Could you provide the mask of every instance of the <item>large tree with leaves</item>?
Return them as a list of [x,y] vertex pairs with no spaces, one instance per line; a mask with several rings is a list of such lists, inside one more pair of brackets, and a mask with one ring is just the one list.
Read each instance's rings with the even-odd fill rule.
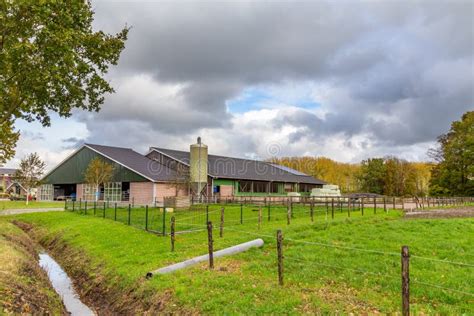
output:
[[92,29],[93,13],[90,1],[78,0],[71,1],[61,0],[18,1],[10,0],[2,0],[0,4],[0,121],[2,133],[0,135],[0,164],[12,157],[19,133],[14,131],[14,123],[18,118],[30,121],[39,120],[45,127],[51,123],[49,113],[55,112],[64,117],[71,116],[71,109],[78,108],[97,112],[104,101],[104,95],[114,90],[104,78],[109,66],[117,63],[127,37],[128,27],[113,35]]
[[28,205],[29,198],[32,189],[38,187],[40,184],[41,178],[44,172],[45,166],[46,166],[37,153],[32,153],[23,158],[20,163],[18,170],[14,173],[14,180],[20,184],[26,191],[26,204]]
[[458,196],[474,195],[474,111],[464,113],[460,121],[453,122],[448,133],[441,135],[438,139],[438,148],[430,151],[431,157],[435,159],[438,163],[432,170],[431,185],[431,193],[437,195],[460,195]]

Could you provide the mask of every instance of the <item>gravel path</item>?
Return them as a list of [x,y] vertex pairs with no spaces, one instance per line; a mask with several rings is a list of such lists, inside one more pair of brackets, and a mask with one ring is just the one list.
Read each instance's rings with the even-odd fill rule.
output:
[[461,208],[440,209],[434,210],[427,210],[423,211],[419,210],[405,213],[405,218],[453,218],[470,217],[474,217],[474,207],[465,207]]
[[64,208],[46,208],[42,209],[18,209],[4,210],[0,211],[0,216],[2,215],[4,216],[9,215],[13,215],[31,213],[49,212],[52,211],[64,211]]

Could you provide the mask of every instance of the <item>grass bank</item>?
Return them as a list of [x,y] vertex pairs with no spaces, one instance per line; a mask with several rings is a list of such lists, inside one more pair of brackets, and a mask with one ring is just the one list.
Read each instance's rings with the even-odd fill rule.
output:
[[[474,275],[472,267],[452,263],[470,263],[474,262],[473,237],[474,219],[403,220],[400,212],[370,216],[339,217],[331,221],[320,215],[312,224],[307,217],[295,217],[288,227],[285,221],[263,221],[260,231],[254,222],[225,227],[223,239],[218,237],[218,229],[214,232],[215,250],[260,237],[264,239],[265,247],[228,258],[217,259],[215,271],[209,271],[204,264],[172,274],[153,277],[150,281],[144,278],[146,272],[198,255],[205,254],[207,250],[207,233],[200,231],[176,236],[176,252],[170,252],[169,237],[161,237],[111,220],[67,212],[19,215],[15,218],[32,225],[31,234],[48,248],[69,274],[82,283],[82,294],[96,300],[105,299],[103,308],[116,312],[136,312],[151,311],[243,314],[283,313],[287,314],[336,312],[349,313],[379,312],[387,313],[400,311],[400,246],[409,245],[411,254],[411,308],[413,312],[451,314],[474,313]],[[285,286],[278,286],[276,258],[275,231],[279,228],[284,230]]]
[[37,257],[34,244],[25,233],[13,224],[6,221],[0,221],[0,313],[11,314],[49,314],[56,315],[65,314],[61,300],[51,287],[49,282],[45,273],[37,264]]

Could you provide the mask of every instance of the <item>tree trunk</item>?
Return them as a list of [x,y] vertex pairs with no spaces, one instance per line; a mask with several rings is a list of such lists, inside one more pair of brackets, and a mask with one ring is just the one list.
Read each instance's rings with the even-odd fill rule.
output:
[[26,191],[26,205],[28,205],[29,199],[29,190],[30,192],[29,187]]
[[96,188],[95,195],[95,199],[96,203],[98,201],[100,192],[99,191],[99,186],[97,183]]

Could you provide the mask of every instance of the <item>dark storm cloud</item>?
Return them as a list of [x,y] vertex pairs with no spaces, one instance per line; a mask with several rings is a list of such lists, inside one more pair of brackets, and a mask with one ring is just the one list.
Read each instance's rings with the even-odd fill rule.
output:
[[[86,121],[94,139],[113,139],[112,132],[94,127],[99,122],[120,122],[132,132],[141,127],[149,129],[143,139],[154,138],[149,135],[186,135],[200,128],[222,128],[229,125],[233,114],[227,113],[225,103],[249,86],[275,84],[287,80],[295,82],[308,81],[330,85],[334,90],[325,101],[328,113],[322,119],[307,110],[284,112],[272,122],[277,130],[286,125],[304,128],[291,136],[294,142],[307,133],[316,137],[338,133],[349,137],[362,133],[370,135],[375,142],[386,145],[406,145],[433,140],[448,128],[450,122],[474,106],[473,83],[473,3],[468,1],[438,1],[332,2],[315,1],[311,2],[260,2],[143,2],[135,3],[95,2],[96,26],[110,32],[116,31],[126,23],[133,26],[119,65],[111,74],[112,84],[118,81],[117,94],[109,98],[103,111],[93,120]],[[139,75],[149,76],[142,82],[126,83]]]

